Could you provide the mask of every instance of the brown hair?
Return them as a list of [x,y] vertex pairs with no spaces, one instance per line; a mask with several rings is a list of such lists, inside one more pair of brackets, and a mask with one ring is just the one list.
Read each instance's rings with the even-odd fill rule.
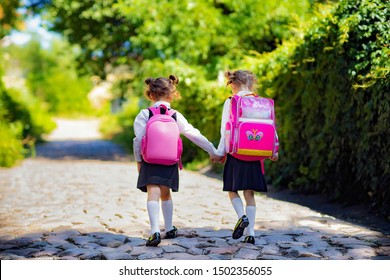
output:
[[164,99],[164,98],[169,100],[178,99],[180,98],[180,93],[176,90],[176,86],[179,82],[178,77],[174,75],[170,75],[169,78],[161,78],[163,77],[155,78],[148,78],[144,81],[147,86],[144,93],[146,97],[150,100],[154,101]]
[[256,82],[256,78],[254,74],[250,71],[244,70],[238,70],[236,71],[226,71],[225,73],[225,77],[228,81],[227,82],[227,86],[231,84],[233,84],[239,87],[241,86],[245,86],[252,91],[255,87]]

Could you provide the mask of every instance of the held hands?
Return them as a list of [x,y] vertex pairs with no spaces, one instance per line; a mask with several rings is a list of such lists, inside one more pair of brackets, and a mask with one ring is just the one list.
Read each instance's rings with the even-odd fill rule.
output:
[[211,162],[214,163],[224,163],[226,159],[226,157],[224,156],[212,155],[210,158]]
[[278,153],[275,153],[270,159],[273,161],[277,161],[278,159]]

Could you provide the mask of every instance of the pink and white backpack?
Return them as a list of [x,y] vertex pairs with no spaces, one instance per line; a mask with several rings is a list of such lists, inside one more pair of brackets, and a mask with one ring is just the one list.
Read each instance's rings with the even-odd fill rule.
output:
[[146,162],[154,164],[168,165],[172,165],[180,162],[183,147],[178,125],[174,115],[176,111],[168,108],[164,105],[160,105],[159,107],[149,107],[150,116],[146,126],[146,133],[142,140],[142,156],[145,161]]
[[242,97],[235,95],[231,98],[230,119],[226,124],[226,133],[225,137],[226,145],[226,152],[241,160],[250,161],[263,160],[271,157],[278,152],[279,145],[276,132],[276,127],[274,107],[274,100],[260,97],[253,93]]

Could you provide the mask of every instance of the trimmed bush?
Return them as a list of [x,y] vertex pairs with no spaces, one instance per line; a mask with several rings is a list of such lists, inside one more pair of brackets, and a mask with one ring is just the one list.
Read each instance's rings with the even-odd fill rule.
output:
[[390,135],[390,63],[389,59],[390,25],[389,4],[382,0],[361,1],[343,0],[334,9],[329,8],[321,14],[304,30],[302,39],[298,38],[284,44],[272,53],[258,57],[247,58],[246,66],[253,68],[260,78],[260,91],[276,100],[279,134],[281,143],[280,162],[270,165],[270,173],[273,178],[273,182],[280,186],[287,186],[307,192],[323,193],[334,199],[339,199],[350,203],[369,202],[377,210],[384,214],[390,213],[390,147],[389,143]]

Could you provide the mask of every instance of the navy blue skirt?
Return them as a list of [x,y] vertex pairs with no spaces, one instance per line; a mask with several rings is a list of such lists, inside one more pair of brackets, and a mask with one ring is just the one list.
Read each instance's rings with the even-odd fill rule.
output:
[[178,164],[168,166],[166,165],[152,164],[142,161],[141,168],[140,172],[138,177],[137,188],[144,192],[148,192],[147,191],[146,185],[162,185],[170,188],[173,192],[177,192],[179,189],[179,173]]
[[261,161],[243,161],[236,158],[228,154],[224,168],[223,179],[223,191],[232,191],[234,192],[242,190],[252,190],[258,192],[267,192],[267,186],[261,167]]

